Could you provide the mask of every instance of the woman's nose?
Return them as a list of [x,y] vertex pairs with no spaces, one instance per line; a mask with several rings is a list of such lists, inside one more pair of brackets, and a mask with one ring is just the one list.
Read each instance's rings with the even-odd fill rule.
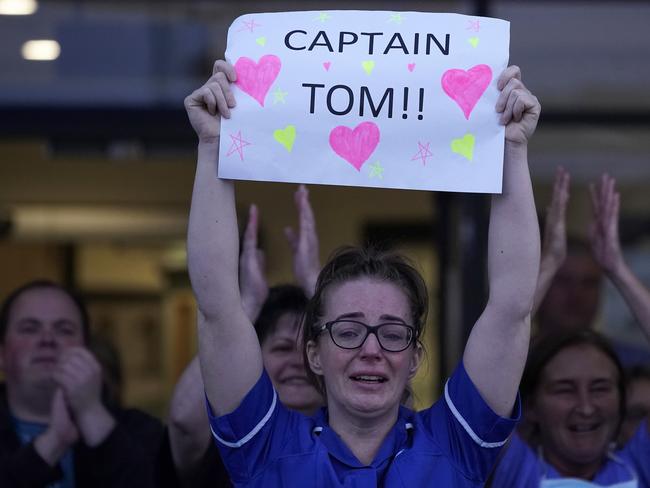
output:
[[373,356],[378,356],[382,349],[377,337],[376,334],[370,333],[366,338],[364,342],[361,347],[361,353],[363,357],[368,355]]

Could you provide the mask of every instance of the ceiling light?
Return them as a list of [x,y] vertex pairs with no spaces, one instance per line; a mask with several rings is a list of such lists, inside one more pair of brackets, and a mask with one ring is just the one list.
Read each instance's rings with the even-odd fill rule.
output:
[[0,15],[28,15],[33,14],[37,10],[38,4],[36,0],[0,0]]
[[21,50],[22,55],[24,59],[42,61],[54,60],[58,58],[61,50],[58,42],[54,40],[31,40],[24,43]]

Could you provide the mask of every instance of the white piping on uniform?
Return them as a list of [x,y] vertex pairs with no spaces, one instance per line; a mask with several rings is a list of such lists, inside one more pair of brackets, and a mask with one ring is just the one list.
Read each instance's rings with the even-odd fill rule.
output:
[[210,429],[215,439],[222,444],[228,447],[234,448],[238,448],[242,446],[253,438],[264,426],[270,418],[275,408],[277,399],[277,394],[275,390],[273,390],[273,398],[272,403],[267,413],[255,427],[245,436],[237,442],[230,442],[226,441],[218,436],[210,424]]
[[495,448],[503,446],[507,441],[507,439],[503,441],[499,442],[494,442],[490,443],[483,440],[476,434],[467,422],[456,408],[451,399],[448,392],[448,387],[449,379],[445,385],[444,393],[446,402],[453,414],[456,419],[461,425],[472,439],[476,443],[480,446],[486,448]]

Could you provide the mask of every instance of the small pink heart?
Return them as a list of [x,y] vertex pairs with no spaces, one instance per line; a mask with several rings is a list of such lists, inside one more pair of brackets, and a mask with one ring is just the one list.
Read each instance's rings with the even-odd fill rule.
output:
[[415,63],[409,63],[407,66],[408,70],[412,73],[415,68]]
[[240,57],[236,62],[234,66],[237,76],[236,86],[259,102],[262,107],[264,107],[265,98],[270,88],[280,72],[281,66],[281,61],[276,55],[266,55],[261,57],[257,63],[248,57]]
[[489,85],[492,79],[492,71],[488,65],[482,64],[473,67],[466,71],[461,69],[450,69],[443,74],[441,81],[443,89],[447,95],[457,103],[463,112],[466,119],[469,119],[471,113],[477,103]]
[[359,172],[361,167],[373,153],[380,139],[380,131],[376,124],[369,122],[362,122],[353,130],[345,126],[336,126],[330,133],[329,142],[334,152],[351,164]]
[[324,67],[326,71],[329,71],[331,64],[332,63],[328,61],[323,63],[323,67]]

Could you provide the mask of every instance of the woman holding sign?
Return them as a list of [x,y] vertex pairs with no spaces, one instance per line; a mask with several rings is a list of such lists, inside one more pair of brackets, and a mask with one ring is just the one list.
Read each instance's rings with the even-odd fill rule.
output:
[[527,163],[527,143],[537,124],[541,106],[522,83],[518,67],[506,68],[497,83],[501,92],[496,108],[506,129],[503,194],[493,196],[489,236],[490,300],[468,339],[462,362],[446,384],[444,399],[418,414],[399,406],[404,387],[417,371],[423,352],[418,340],[428,307],[423,279],[402,256],[370,249],[344,248],[334,255],[321,272],[304,323],[305,353],[309,367],[326,396],[327,407],[311,418],[289,411],[281,404],[263,367],[260,347],[253,327],[242,308],[238,284],[238,239],[233,182],[216,179],[221,115],[228,118],[236,103],[229,86],[237,77],[231,65],[218,60],[208,82],[185,99],[189,119],[199,138],[197,167],[188,234],[188,266],[199,309],[199,354],[207,397],[212,432],[233,481],[240,486],[387,486],[481,487],[519,415],[517,391],[528,348],[531,310],[539,263],[539,233]]

